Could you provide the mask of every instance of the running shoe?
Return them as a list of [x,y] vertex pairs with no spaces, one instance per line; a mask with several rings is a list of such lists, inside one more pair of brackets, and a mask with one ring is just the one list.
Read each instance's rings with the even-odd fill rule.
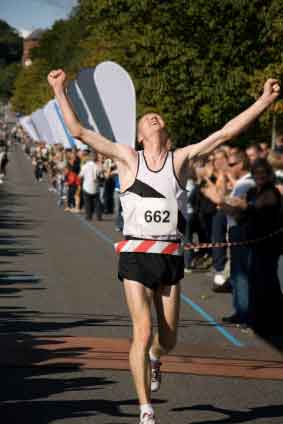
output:
[[156,424],[156,422],[153,414],[145,412],[141,417],[140,420],[139,424]]
[[192,273],[194,269],[191,267],[185,267],[184,269],[184,273],[187,273],[188,274]]
[[80,210],[77,208],[72,208],[71,207],[70,212],[75,213],[80,213]]
[[216,284],[213,282],[212,289],[214,292],[219,293],[225,293],[232,292],[232,286],[229,279],[225,281],[224,284],[220,285]]
[[151,360],[151,392],[155,392],[159,390],[160,388],[162,376],[161,378],[161,373],[160,366],[161,368],[161,363],[162,362],[154,360],[156,361]]

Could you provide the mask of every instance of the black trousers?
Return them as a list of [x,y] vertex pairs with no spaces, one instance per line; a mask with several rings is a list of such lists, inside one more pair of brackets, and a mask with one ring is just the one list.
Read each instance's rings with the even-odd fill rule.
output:
[[70,208],[75,208],[75,195],[77,188],[77,186],[75,185],[69,185],[68,190],[67,201],[69,209]]
[[97,220],[101,220],[102,216],[102,207],[98,193],[92,194],[89,193],[85,191],[83,191],[83,195],[85,211],[85,216],[87,220],[91,220],[93,216],[94,212],[95,212]]
[[283,296],[278,275],[278,266],[279,256],[271,242],[263,242],[252,247],[250,280],[251,316],[254,329],[260,334],[271,336],[282,336]]

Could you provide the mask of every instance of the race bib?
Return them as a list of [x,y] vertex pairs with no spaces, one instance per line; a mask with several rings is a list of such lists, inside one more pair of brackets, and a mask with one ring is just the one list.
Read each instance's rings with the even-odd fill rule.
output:
[[164,199],[150,198],[143,198],[139,203],[137,211],[137,223],[141,228],[144,236],[152,236],[171,235],[172,233],[176,233],[178,214],[177,203],[169,204],[168,200]]

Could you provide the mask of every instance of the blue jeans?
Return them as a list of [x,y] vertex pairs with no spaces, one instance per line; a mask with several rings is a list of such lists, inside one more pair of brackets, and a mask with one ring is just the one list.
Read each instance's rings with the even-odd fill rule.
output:
[[[213,217],[212,222],[212,242],[226,242],[227,222],[226,214],[222,210],[218,210]],[[223,248],[216,247],[218,248],[212,248],[213,266],[216,272],[223,272],[224,270],[227,258],[226,252],[227,250],[225,247]]]
[[75,208],[75,195],[77,188],[77,186],[75,185],[69,185],[68,188],[67,203],[69,208]]
[[121,231],[123,230],[123,223],[122,210],[120,198],[120,192],[116,190],[114,192],[114,207],[115,223],[115,227]]
[[[192,213],[188,213],[187,218],[185,234],[185,243],[191,243],[193,242],[194,222],[194,214]],[[190,268],[194,254],[193,250],[185,250],[184,253],[185,268]]]
[[[233,305],[236,314],[240,319],[241,321],[246,322],[249,320],[250,310],[250,289],[249,276],[251,265],[251,248],[247,246],[238,246],[236,247],[231,247],[231,273],[230,278],[232,286]],[[229,228],[229,241],[234,242],[246,240],[246,233],[245,228],[241,225],[237,225]]]

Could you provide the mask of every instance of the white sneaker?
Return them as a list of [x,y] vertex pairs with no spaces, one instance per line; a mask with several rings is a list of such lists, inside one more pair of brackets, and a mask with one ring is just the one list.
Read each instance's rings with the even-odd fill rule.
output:
[[160,389],[161,381],[162,380],[160,366],[161,368],[161,362],[159,361],[152,361],[151,359],[151,392],[155,392],[159,390]]
[[139,424],[156,424],[156,422],[153,414],[145,412],[140,418],[140,420]]
[[226,280],[223,273],[219,272],[221,273],[215,273],[214,278],[214,280],[213,281],[216,286],[220,286],[224,285],[224,284]]

